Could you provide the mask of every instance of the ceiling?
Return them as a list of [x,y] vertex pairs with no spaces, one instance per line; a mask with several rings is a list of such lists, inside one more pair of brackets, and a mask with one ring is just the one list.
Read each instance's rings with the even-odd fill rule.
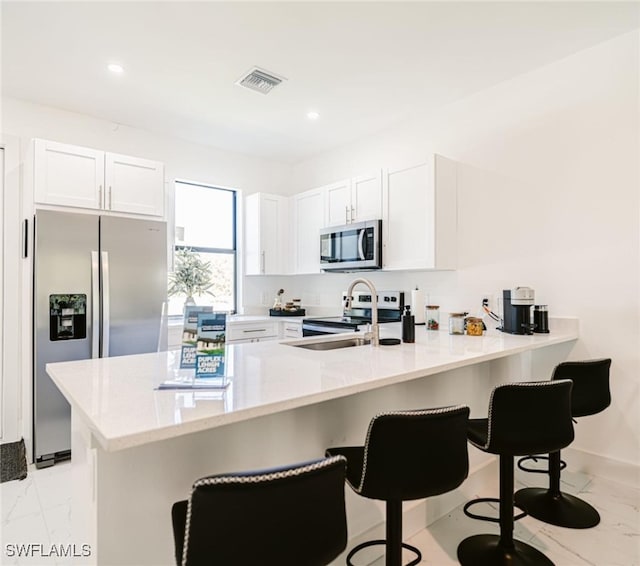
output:
[[[631,30],[639,27],[639,4],[635,2],[495,2],[254,2],[16,2],[2,1],[2,95],[53,106],[227,150],[293,163],[371,134]],[[288,79],[267,95],[244,89],[234,83],[255,65]],[[119,62],[126,70],[118,76],[105,69],[108,62]],[[321,117],[313,122],[305,115],[315,109]]]

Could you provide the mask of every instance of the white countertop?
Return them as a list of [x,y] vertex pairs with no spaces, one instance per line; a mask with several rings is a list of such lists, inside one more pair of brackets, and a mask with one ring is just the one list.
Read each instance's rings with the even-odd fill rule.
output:
[[[393,346],[363,346],[324,351],[317,351],[294,347],[287,343],[299,343],[300,339],[227,346],[227,365],[233,368],[230,385],[223,391],[156,390],[160,383],[194,371],[179,369],[179,351],[47,364],[47,371],[72,406],[72,410],[83,419],[102,447],[108,451],[124,449],[345,396],[465,366],[577,339],[578,335],[578,320],[568,318],[550,320],[551,333],[528,336],[514,336],[490,329],[481,337],[451,336],[445,331],[428,331],[422,326],[416,327],[416,343]],[[381,336],[400,336],[400,324],[381,325]],[[328,335],[328,341],[363,334]]]

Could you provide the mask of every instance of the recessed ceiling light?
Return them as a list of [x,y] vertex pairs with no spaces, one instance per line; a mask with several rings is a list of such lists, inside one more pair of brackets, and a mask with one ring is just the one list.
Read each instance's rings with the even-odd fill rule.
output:
[[116,63],[111,63],[107,65],[108,70],[116,74],[120,74],[124,72],[124,68],[120,65]]
[[311,120],[317,120],[319,117],[319,113],[315,111],[311,111],[307,113],[307,118]]

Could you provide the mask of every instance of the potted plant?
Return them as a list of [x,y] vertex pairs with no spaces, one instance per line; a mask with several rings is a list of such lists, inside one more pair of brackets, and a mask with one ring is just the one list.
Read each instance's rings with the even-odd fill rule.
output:
[[169,282],[168,295],[173,296],[182,294],[186,295],[185,305],[191,304],[195,304],[194,295],[212,294],[209,290],[213,284],[210,262],[204,261],[199,255],[190,248],[183,248],[176,250],[174,258],[174,271],[169,274]]

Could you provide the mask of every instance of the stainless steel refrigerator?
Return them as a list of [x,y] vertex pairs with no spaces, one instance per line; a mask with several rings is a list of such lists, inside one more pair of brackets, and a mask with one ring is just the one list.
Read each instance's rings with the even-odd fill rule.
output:
[[167,227],[165,222],[42,210],[37,212],[34,219],[33,342],[33,403],[34,461],[37,467],[44,467],[70,457],[70,406],[46,372],[46,363],[151,352],[166,349],[166,327],[162,320],[167,294]]

